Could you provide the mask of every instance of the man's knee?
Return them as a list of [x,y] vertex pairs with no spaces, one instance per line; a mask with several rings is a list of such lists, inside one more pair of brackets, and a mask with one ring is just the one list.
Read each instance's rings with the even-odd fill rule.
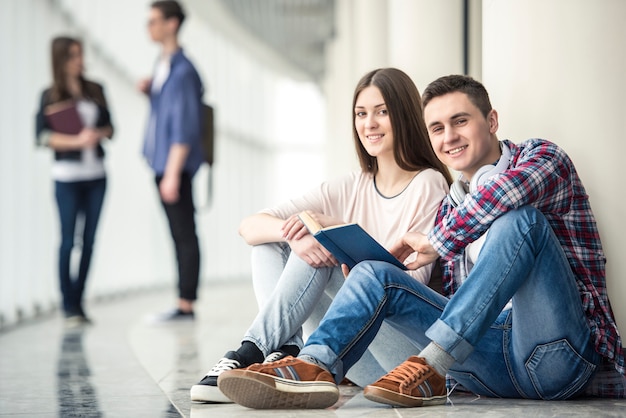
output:
[[507,212],[493,222],[492,228],[508,228],[515,224],[516,225],[524,225],[533,226],[537,224],[543,224],[548,225],[547,220],[541,211],[534,207],[529,205],[526,205],[519,208]]
[[393,274],[394,270],[401,271],[396,267],[386,262],[380,261],[373,261],[367,260],[357,264],[351,271],[348,277],[349,280],[356,280],[365,284],[363,285],[378,283],[384,284]]

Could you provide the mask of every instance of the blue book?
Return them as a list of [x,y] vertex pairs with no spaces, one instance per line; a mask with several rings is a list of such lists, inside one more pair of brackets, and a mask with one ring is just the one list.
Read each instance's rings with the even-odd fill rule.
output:
[[351,269],[360,262],[367,260],[388,262],[404,270],[408,270],[405,266],[356,223],[337,225],[324,228],[306,212],[301,212],[298,216],[309,231],[337,260],[340,264],[345,264]]

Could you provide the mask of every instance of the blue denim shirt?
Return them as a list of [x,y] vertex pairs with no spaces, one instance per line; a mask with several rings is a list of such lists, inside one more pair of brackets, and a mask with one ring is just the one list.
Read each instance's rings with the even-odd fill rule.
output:
[[201,146],[202,124],[202,101],[203,87],[199,76],[193,65],[183,53],[181,48],[171,57],[171,67],[170,72],[160,91],[156,93],[150,90],[150,98],[151,110],[144,140],[143,154],[156,175],[163,175],[166,165],[171,145],[176,143],[189,145],[190,149],[184,168],[185,172],[193,176],[203,162],[203,155]]

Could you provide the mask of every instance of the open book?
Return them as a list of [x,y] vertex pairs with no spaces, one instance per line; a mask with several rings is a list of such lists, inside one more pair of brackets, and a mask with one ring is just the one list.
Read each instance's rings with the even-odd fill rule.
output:
[[356,223],[337,225],[324,228],[304,210],[298,216],[309,231],[337,260],[340,264],[345,264],[351,269],[360,262],[365,260],[384,261],[392,264],[404,270],[408,270],[405,266]]

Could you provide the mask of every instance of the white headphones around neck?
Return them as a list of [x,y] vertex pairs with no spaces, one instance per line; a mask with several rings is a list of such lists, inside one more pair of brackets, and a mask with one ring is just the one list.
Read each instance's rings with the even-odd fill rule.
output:
[[456,180],[450,187],[450,199],[453,206],[455,207],[462,203],[468,193],[474,192],[477,188],[479,186],[485,183],[489,177],[503,172],[508,168],[511,157],[511,152],[506,144],[500,142],[500,146],[502,154],[496,165],[487,165],[479,168],[472,178],[469,184],[461,179]]

